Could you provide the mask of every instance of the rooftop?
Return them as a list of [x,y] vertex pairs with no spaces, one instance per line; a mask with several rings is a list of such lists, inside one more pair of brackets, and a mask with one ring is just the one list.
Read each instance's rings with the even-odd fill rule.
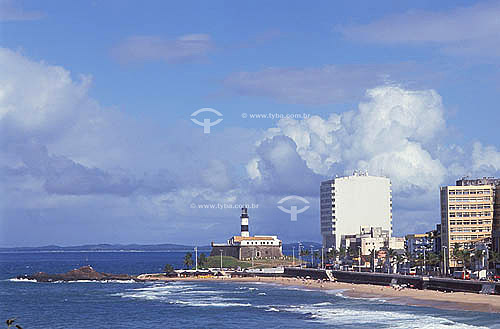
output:
[[246,241],[266,240],[273,240],[277,237],[271,236],[256,236],[250,237],[234,236],[233,239],[235,242]]

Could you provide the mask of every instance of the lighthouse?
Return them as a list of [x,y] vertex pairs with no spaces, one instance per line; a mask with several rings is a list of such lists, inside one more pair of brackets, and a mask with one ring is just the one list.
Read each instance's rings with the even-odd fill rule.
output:
[[240,217],[241,219],[241,237],[249,237],[248,222],[248,209],[245,207],[242,208],[242,213]]
[[248,213],[248,207],[244,206],[241,210],[240,221],[241,219],[241,230],[240,235],[233,236],[224,244],[220,244],[212,242],[212,248],[210,256],[230,256],[240,260],[263,259],[277,259],[283,257],[282,248],[282,241],[277,236],[261,235],[250,236],[249,232],[248,223],[249,218]]

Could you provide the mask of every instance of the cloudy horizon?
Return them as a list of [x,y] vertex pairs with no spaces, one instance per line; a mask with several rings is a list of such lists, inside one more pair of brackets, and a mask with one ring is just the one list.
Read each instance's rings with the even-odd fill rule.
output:
[[[392,183],[394,236],[431,231],[440,220],[439,188],[463,177],[500,176],[499,114],[496,108],[500,76],[496,33],[487,32],[497,24],[500,7],[497,2],[422,2],[411,6],[383,4],[370,14],[357,12],[359,4],[336,8],[324,2],[313,8],[295,3],[285,14],[277,2],[264,10],[257,4],[239,4],[227,9],[223,3],[166,6],[156,2],[148,9],[116,3],[71,4],[1,1],[0,36],[0,171],[3,198],[0,204],[0,247],[110,243],[169,243],[206,245],[213,241],[224,241],[239,231],[239,209],[207,209],[204,205],[259,205],[249,211],[251,234],[277,234],[285,243],[302,240],[319,241],[319,182],[359,170],[390,178]],[[308,199],[311,208],[300,214],[296,222],[277,208],[277,202],[290,194]],[[191,114],[201,108],[212,108],[221,113],[222,122],[211,127],[209,134],[191,120]],[[260,12],[260,26],[247,23],[249,18]],[[458,33],[455,28],[474,21],[474,27]],[[280,114],[272,118],[255,118],[252,114]],[[307,21],[301,21],[301,11],[309,10]],[[210,8],[217,19],[202,16]],[[70,25],[67,13],[78,13]],[[199,117],[216,120],[214,113]]]

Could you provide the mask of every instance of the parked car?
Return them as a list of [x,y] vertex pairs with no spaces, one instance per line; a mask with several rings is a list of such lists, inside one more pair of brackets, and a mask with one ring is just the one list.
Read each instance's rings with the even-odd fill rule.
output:
[[452,277],[453,275],[453,278],[457,279],[470,280],[470,273],[467,271],[454,271]]

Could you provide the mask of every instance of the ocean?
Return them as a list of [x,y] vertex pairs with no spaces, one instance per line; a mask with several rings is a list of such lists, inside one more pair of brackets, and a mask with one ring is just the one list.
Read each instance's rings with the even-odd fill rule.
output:
[[0,253],[0,322],[16,316],[16,322],[26,329],[33,328],[55,329],[100,328],[260,328],[500,328],[500,315],[465,311],[452,311],[423,307],[416,307],[392,304],[382,299],[348,298],[339,291],[320,291],[268,284],[224,282],[127,283],[108,282],[38,283],[13,280],[18,274],[31,274],[38,271],[61,273],[85,265],[91,265],[96,270],[102,272],[135,274],[159,272],[167,262],[180,268],[185,252],[57,252],[17,253]]

